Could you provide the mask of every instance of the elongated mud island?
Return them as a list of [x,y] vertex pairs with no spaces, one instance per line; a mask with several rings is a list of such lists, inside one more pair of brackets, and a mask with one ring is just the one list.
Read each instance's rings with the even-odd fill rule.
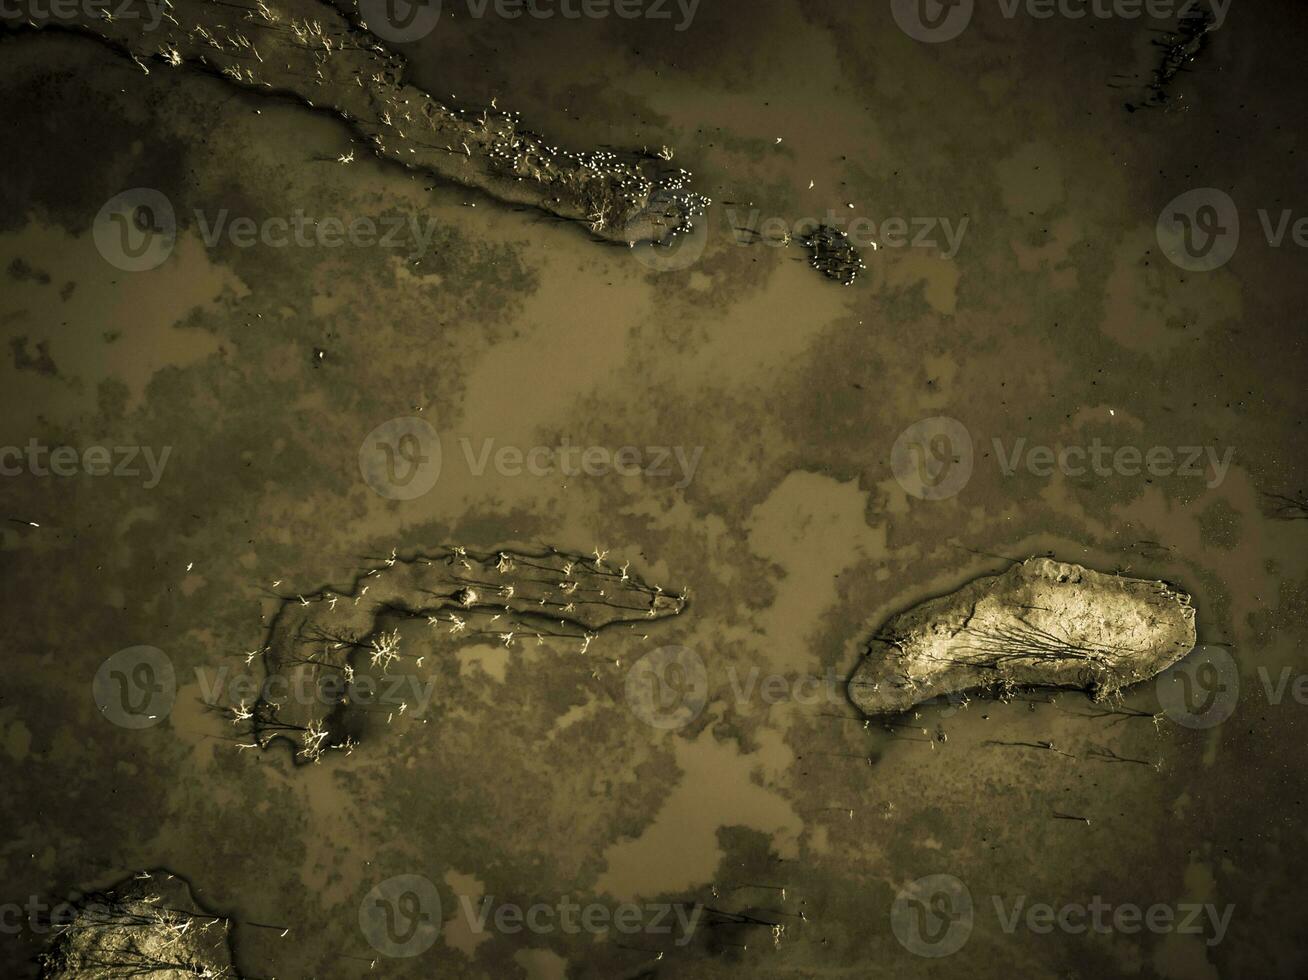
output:
[[368,31],[366,23],[320,0],[169,0],[152,9],[157,25],[142,17],[106,18],[94,4],[71,8],[68,17],[51,18],[46,4],[19,1],[29,28],[70,31],[99,39],[147,72],[189,69],[216,75],[239,87],[292,99],[346,121],[367,148],[381,158],[482,191],[499,200],[532,207],[585,225],[595,237],[617,244],[666,243],[685,232],[711,202],[688,187],[692,174],[672,164],[673,151],[666,147],[628,152],[567,150],[520,126],[519,114],[490,106],[464,108],[448,105],[406,81],[407,62]]
[[848,684],[850,699],[868,716],[902,712],[937,696],[989,688],[1004,692],[1023,687],[1054,687],[1084,690],[1097,700],[1158,674],[1190,652],[1196,642],[1195,613],[1188,595],[1165,583],[1102,573],[1038,556],[1014,565],[1005,573],[979,578],[953,593],[930,600],[891,618],[877,633]]
[[[382,616],[425,617],[432,628],[454,638],[490,641],[509,647],[516,643],[544,643],[547,638],[568,638],[584,653],[602,629],[617,624],[673,617],[685,609],[685,598],[642,583],[628,573],[629,564],[613,565],[609,560],[551,551],[541,555],[499,552],[479,556],[457,547],[447,552],[390,558],[356,578],[351,587],[343,591],[325,590],[286,598],[271,625],[263,657],[267,680],[257,703],[230,708],[238,722],[248,722],[256,747],[265,748],[280,740],[291,742],[296,763],[316,762],[327,751],[354,747],[347,714],[362,672],[372,670],[383,673],[403,657],[397,630],[385,631]],[[275,691],[311,691],[313,698],[269,697]]]

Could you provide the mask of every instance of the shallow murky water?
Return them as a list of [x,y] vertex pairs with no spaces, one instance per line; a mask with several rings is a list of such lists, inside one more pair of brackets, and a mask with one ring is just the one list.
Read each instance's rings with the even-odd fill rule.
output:
[[[185,876],[204,906],[234,919],[235,964],[248,977],[1118,976],[1188,978],[1302,975],[1303,689],[1308,530],[1301,499],[1303,245],[1296,7],[1229,8],[1200,56],[1170,83],[1171,109],[1140,109],[1167,24],[1123,16],[1047,17],[981,0],[958,38],[926,43],[897,26],[908,5],[702,2],[684,31],[671,19],[476,17],[448,3],[436,31],[403,47],[416,84],[469,105],[519,109],[530,127],[569,147],[670,147],[714,203],[694,233],[670,250],[602,245],[574,226],[376,161],[330,116],[187,69],[141,69],[92,40],[49,31],[4,37],[6,179],[0,183],[0,330],[6,352],[0,434],[3,569],[10,681],[0,699],[5,975],[34,975],[44,927],[29,909],[157,867]],[[284,750],[241,750],[242,732],[211,706],[261,678],[257,656],[282,600],[338,589],[388,557],[448,548],[577,553],[690,599],[681,616],[600,629],[592,640],[453,636],[446,623],[399,619],[401,695],[359,708],[360,745],[301,767]],[[1072,691],[932,703],[904,718],[866,723],[842,692],[867,638],[893,613],[1034,554],[1174,583],[1193,594],[1201,648],[1190,666],[1102,705]],[[157,268],[130,272],[96,243],[97,213],[123,189],[158,191],[177,214],[177,242]],[[175,694],[148,726],[130,727],[99,706],[92,687],[111,654],[157,647],[175,674]],[[428,880],[439,936],[419,951],[368,924],[377,886],[402,874]],[[368,481],[359,461],[388,419],[423,419],[419,484]],[[796,239],[817,220],[867,236],[866,272],[846,289],[817,275]],[[295,220],[391,231],[388,243],[240,244],[232,220]],[[684,647],[651,714],[636,692],[642,664]],[[1179,257],[1157,222],[1181,211],[1211,242]],[[929,461],[922,484],[891,465],[906,429]],[[1100,899],[1111,909],[1101,930],[1080,912]],[[1193,666],[1229,654],[1232,673]]]

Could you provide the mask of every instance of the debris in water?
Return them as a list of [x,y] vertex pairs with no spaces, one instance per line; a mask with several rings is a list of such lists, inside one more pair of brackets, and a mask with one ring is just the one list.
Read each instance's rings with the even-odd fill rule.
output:
[[811,266],[827,277],[847,286],[852,284],[860,272],[866,268],[857,250],[845,233],[827,224],[820,224],[815,231],[802,237],[800,241],[810,252]]
[[1308,494],[1301,492],[1287,494],[1263,492],[1264,510],[1270,518],[1281,520],[1299,520],[1308,519]]
[[891,618],[874,637],[847,687],[852,701],[868,715],[898,713],[935,697],[981,688],[996,687],[1004,692],[1023,686],[1051,686],[1085,690],[1097,701],[1127,686],[1151,678],[1186,655],[1197,641],[1190,597],[1165,583],[1107,574],[1041,557],[1028,559],[1001,574],[983,577],[948,595],[930,600]]
[[1196,4],[1185,6],[1180,16],[1180,29],[1165,34],[1153,43],[1163,51],[1147,87],[1145,99],[1139,103],[1126,103],[1126,109],[1131,112],[1143,108],[1169,107],[1172,101],[1170,88],[1175,77],[1199,56],[1208,45],[1208,36],[1216,25],[1215,13]]

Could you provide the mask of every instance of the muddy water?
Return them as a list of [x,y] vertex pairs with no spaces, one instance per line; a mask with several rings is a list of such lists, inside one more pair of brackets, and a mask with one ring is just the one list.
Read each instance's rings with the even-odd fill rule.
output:
[[[1,443],[170,449],[156,484],[138,455],[139,475],[5,476],[3,525],[8,686],[0,699],[6,901],[51,900],[160,865],[188,876],[202,902],[236,918],[236,961],[248,976],[968,976],[1300,976],[1303,704],[1267,696],[1265,678],[1304,672],[1305,523],[1270,518],[1265,495],[1304,486],[1299,437],[1303,249],[1266,242],[1257,211],[1301,210],[1296,33],[1302,13],[1232,10],[1201,61],[1174,86],[1183,112],[1127,111],[1155,54],[1145,21],[1007,17],[984,3],[958,40],[926,45],[904,36],[884,4],[841,10],[785,3],[703,3],[687,31],[662,22],[444,17],[433,35],[407,47],[417,82],[467,102],[520,109],[531,126],[570,146],[669,144],[715,202],[697,236],[668,254],[596,245],[575,229],[368,160],[338,166],[349,135],[328,119],[197,76],[142,71],[85,40],[9,38],[2,72],[11,158],[0,194],[0,321],[6,357]],[[691,602],[676,620],[606,630],[583,652],[575,641],[464,643],[419,621],[401,627],[406,672],[434,692],[424,709],[372,710],[355,753],[295,769],[286,753],[237,750],[240,732],[202,703],[218,672],[240,673],[283,595],[342,584],[393,547],[597,549]],[[1191,729],[1164,714],[1153,684],[1104,707],[1071,693],[929,705],[887,727],[860,719],[839,691],[867,636],[893,613],[1034,553],[1176,583],[1194,594],[1201,642],[1231,652],[1239,697],[1225,723]],[[489,898],[496,904],[697,904],[788,926],[777,943],[767,927],[701,923],[694,937],[481,927],[464,912]],[[1006,930],[993,900],[1234,907],[1225,932]],[[246,248],[202,235],[224,209],[232,217],[413,218],[427,245]],[[180,216],[177,249],[157,270],[128,274],[97,253],[91,223],[111,195],[138,185],[163,191]],[[1164,204],[1193,187],[1223,188],[1240,206],[1241,244],[1221,269],[1185,272],[1160,254],[1153,227]],[[139,643],[162,649],[177,671],[177,699],[161,723],[136,731],[99,716],[90,685],[106,657]],[[1091,445],[1234,449],[1228,469],[1149,475],[1004,471],[1016,449]],[[824,218],[876,222],[868,272],[847,290],[820,279],[797,246],[739,245],[742,224]],[[380,495],[360,477],[359,450],[370,430],[393,417],[423,417],[438,435],[440,478],[412,500]],[[920,957],[897,938],[890,909],[907,882],[952,874],[973,896],[974,927],[961,951]],[[359,911],[378,881],[421,874],[440,896],[441,938],[418,956],[395,958],[370,945]],[[971,472],[952,496],[921,500],[894,476],[890,450],[907,426],[938,415],[958,420],[973,441]],[[648,725],[628,699],[628,679],[643,655],[684,646],[704,663],[703,693],[680,728]],[[564,472],[565,447],[635,448],[637,473]],[[27,974],[42,937],[29,927],[2,939],[8,974]],[[931,244],[895,246],[894,217]],[[538,473],[513,461],[540,446]]]

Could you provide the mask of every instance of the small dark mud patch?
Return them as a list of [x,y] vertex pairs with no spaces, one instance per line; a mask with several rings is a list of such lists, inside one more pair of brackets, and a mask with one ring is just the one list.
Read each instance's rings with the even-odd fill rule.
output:
[[802,237],[799,242],[808,250],[812,267],[826,277],[846,286],[851,285],[866,267],[857,249],[846,234],[833,227],[823,224],[810,234]]

